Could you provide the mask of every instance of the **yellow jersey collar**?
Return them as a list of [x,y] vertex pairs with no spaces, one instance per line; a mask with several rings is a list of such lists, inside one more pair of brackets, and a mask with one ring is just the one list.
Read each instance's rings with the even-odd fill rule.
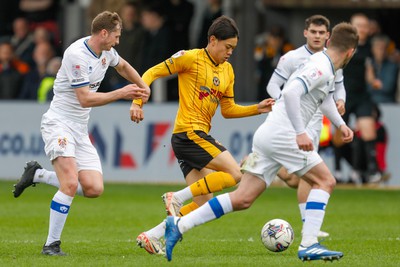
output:
[[208,57],[213,64],[213,65],[217,67],[219,64],[216,63],[209,54],[206,48],[204,48],[204,50],[206,53]]

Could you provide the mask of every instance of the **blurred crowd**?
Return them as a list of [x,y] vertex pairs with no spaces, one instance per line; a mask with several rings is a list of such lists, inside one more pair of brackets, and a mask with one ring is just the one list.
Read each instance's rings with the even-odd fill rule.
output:
[[52,92],[52,81],[56,74],[61,63],[61,50],[59,44],[60,32],[57,21],[58,9],[59,11],[58,1],[44,0],[39,1],[23,0],[17,1],[6,1],[2,2],[0,37],[0,99],[21,99],[42,101],[47,99],[47,94]]
[[[52,84],[61,62],[62,53],[61,40],[63,27],[59,20],[63,16],[61,0],[18,0],[4,2],[0,14],[0,99],[36,100],[42,103],[52,99]],[[104,10],[117,11],[123,20],[123,32],[116,50],[125,59],[141,74],[149,68],[167,58],[180,50],[205,47],[207,43],[207,30],[212,21],[222,14],[222,0],[207,0],[200,20],[196,38],[190,38],[190,28],[195,12],[193,1],[185,0],[103,0],[90,2],[85,15],[89,22],[97,14]],[[400,90],[399,73],[400,56],[395,44],[385,33],[376,20],[370,18],[366,42],[369,52],[365,77],[368,92],[376,103],[400,103]],[[284,28],[279,25],[270,25],[267,31],[256,37],[254,55],[256,71],[257,101],[268,96],[265,88],[281,56],[285,53],[295,48],[287,37]],[[122,87],[126,81],[111,68],[99,91],[107,91]],[[174,101],[178,100],[176,79],[170,79],[168,83],[166,101]]]
[[[52,99],[52,87],[55,76],[61,63],[62,53],[60,38],[62,34],[62,24],[58,21],[61,16],[62,7],[59,0],[18,0],[14,1],[7,1],[0,14],[0,76],[0,99],[36,100],[41,103]],[[190,42],[190,27],[195,12],[193,2],[186,0],[104,0],[100,1],[91,1],[87,9],[87,17],[89,22],[97,14],[105,10],[115,11],[119,13],[123,21],[123,30],[119,45],[115,47],[119,54],[133,66],[141,75],[150,67],[164,60],[180,50],[206,46],[207,40],[207,30],[213,20],[222,14],[222,0],[208,0],[201,18],[199,33],[195,41]],[[126,81],[112,69],[109,69],[99,91],[107,91],[122,87]],[[176,101],[178,97],[176,88],[177,80],[172,78],[168,83],[167,101]]]

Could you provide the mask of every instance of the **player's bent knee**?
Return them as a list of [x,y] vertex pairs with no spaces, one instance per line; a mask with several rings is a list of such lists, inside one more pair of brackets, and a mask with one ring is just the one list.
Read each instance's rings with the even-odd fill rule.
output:
[[69,192],[74,193],[77,191],[78,185],[78,181],[73,180],[69,180],[62,184],[62,187],[66,188]]
[[299,179],[296,175],[292,174],[290,176],[289,174],[289,179],[285,180],[285,181],[290,188],[294,188],[294,189],[298,188],[299,183]]
[[336,184],[336,179],[332,177],[333,178],[328,179],[327,183],[326,183],[328,187],[332,189],[333,190],[335,188]]
[[288,181],[287,183],[288,187],[295,189],[299,188],[298,187],[298,182]]
[[88,188],[87,187],[84,191],[84,196],[88,198],[96,198],[100,196],[101,196],[104,191],[104,186],[102,185],[100,186],[95,186]]

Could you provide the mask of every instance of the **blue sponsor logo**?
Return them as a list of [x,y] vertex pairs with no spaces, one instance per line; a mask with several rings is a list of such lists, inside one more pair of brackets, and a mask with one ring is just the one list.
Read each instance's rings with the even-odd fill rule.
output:
[[44,150],[44,143],[40,133],[28,135],[21,133],[2,133],[0,136],[0,155],[5,156],[32,156],[45,155]]

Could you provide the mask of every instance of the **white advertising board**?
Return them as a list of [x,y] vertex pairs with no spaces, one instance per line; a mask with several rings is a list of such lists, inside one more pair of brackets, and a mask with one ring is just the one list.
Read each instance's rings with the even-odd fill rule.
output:
[[[138,124],[131,122],[129,116],[129,103],[122,102],[103,107],[93,108],[89,124],[89,130],[91,139],[97,149],[102,162],[104,177],[105,181],[134,182],[183,182],[183,177],[171,147],[170,140],[177,108],[177,104],[149,104],[145,106],[145,120]],[[43,167],[51,168],[51,164],[45,155],[43,149],[43,143],[40,132],[40,120],[43,113],[47,110],[48,106],[27,102],[0,102],[0,122],[2,126],[0,133],[0,177],[7,179],[17,179],[22,172],[26,161],[36,159]],[[227,120],[218,115],[213,121],[212,135],[227,147],[239,161],[251,148],[251,140],[254,130],[266,117],[262,115],[248,119],[237,119]]]
[[[129,102],[120,102],[103,107],[93,108],[89,124],[89,130],[92,141],[97,149],[101,159],[105,181],[128,182],[172,183],[183,182],[183,177],[171,148],[170,139],[177,108],[177,104],[149,104],[145,106],[145,120],[138,124],[131,122],[129,118]],[[43,113],[47,110],[48,106],[30,102],[0,102],[0,179],[17,179],[22,172],[26,161],[36,159],[44,167],[51,169],[51,165],[43,150],[43,143],[40,132],[40,120]],[[223,119],[218,110],[212,122],[212,128],[210,134],[219,141],[230,151],[238,162],[251,150],[252,137],[255,130],[265,119],[267,115],[262,115],[239,119]],[[389,134],[389,142],[387,154],[388,170],[392,175],[389,185],[400,185],[400,140],[400,127],[398,127],[398,119],[400,115],[400,106],[382,106],[383,119]],[[332,155],[323,154],[328,166],[332,166]]]

